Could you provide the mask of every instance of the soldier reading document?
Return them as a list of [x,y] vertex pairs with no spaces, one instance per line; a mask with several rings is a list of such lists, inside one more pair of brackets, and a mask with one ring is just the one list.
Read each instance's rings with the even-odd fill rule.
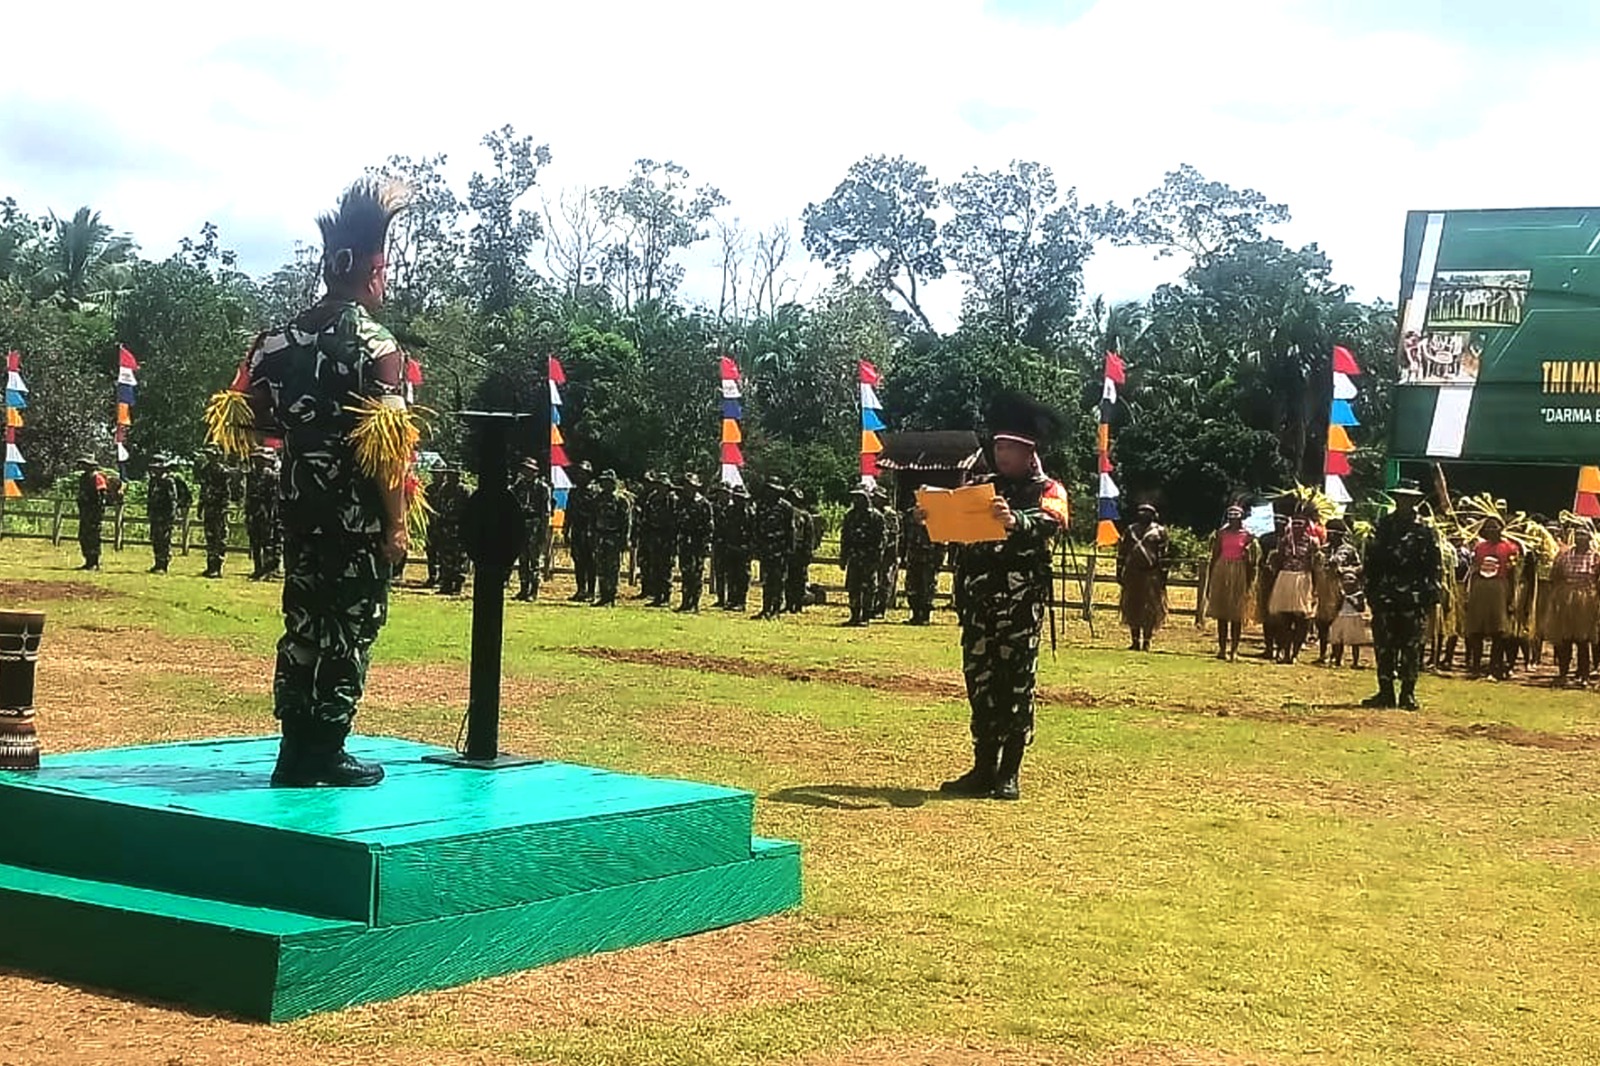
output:
[[973,543],[1003,541],[1007,535],[1007,530],[999,518],[995,517],[993,505],[995,492],[993,483],[983,483],[952,490],[926,487],[918,489],[916,494],[917,504],[925,515],[929,539],[936,543]]

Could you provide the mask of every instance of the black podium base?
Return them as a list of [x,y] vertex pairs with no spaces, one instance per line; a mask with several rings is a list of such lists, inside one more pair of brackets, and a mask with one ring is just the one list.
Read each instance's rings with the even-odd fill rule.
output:
[[489,770],[496,770],[542,763],[546,760],[502,752],[488,759],[476,758],[457,753],[423,755],[422,761],[447,765],[456,767]]

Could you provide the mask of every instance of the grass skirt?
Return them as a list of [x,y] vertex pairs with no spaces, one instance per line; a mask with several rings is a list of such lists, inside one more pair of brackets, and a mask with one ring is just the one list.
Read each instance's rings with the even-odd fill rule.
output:
[[1314,580],[1311,573],[1303,571],[1281,571],[1274,581],[1268,608],[1272,614],[1310,618],[1315,612]]
[[1240,624],[1245,622],[1250,606],[1249,601],[1251,565],[1247,559],[1219,560],[1211,567],[1207,595],[1207,616],[1218,621]]
[[1153,630],[1159,628],[1164,622],[1167,608],[1165,584],[1157,571],[1146,572],[1134,571],[1125,575],[1120,594],[1120,605],[1124,626]]
[[1543,638],[1554,642],[1595,640],[1597,622],[1600,618],[1600,600],[1594,590],[1564,583],[1547,585],[1544,589]]
[[1485,579],[1475,576],[1469,581],[1466,591],[1462,634],[1469,637],[1498,637],[1512,635],[1511,617],[1507,602],[1507,584],[1504,578]]

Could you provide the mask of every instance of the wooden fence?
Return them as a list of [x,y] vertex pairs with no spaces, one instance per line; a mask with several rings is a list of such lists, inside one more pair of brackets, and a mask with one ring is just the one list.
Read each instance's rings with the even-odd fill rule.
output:
[[[1054,579],[1059,605],[1088,619],[1093,612],[1116,608],[1118,592],[1113,553],[1070,543],[1058,551]],[[76,502],[55,499],[34,499],[0,503],[0,539],[44,539],[56,544],[77,538]],[[1202,622],[1203,600],[1199,593],[1204,581],[1203,565],[1180,560],[1173,566],[1168,583],[1169,608],[1173,614],[1192,616],[1197,623]],[[120,503],[107,513],[106,542],[115,550],[149,545],[148,519]],[[825,540],[813,564],[812,578],[833,600],[844,595],[837,542]],[[192,507],[174,528],[174,551],[187,556],[192,546],[204,544]],[[228,544],[231,550],[248,548],[241,508],[230,509]],[[574,573],[567,548],[558,542],[552,550],[548,573],[570,576]],[[946,604],[950,598],[951,568],[941,567],[936,601]]]

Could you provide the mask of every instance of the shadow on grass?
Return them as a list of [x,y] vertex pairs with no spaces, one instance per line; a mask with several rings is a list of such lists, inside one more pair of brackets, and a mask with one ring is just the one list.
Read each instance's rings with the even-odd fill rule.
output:
[[818,808],[844,810],[871,810],[885,807],[914,808],[922,806],[930,801],[941,801],[957,798],[932,790],[875,786],[827,784],[797,786],[776,791],[765,797],[768,801]]

